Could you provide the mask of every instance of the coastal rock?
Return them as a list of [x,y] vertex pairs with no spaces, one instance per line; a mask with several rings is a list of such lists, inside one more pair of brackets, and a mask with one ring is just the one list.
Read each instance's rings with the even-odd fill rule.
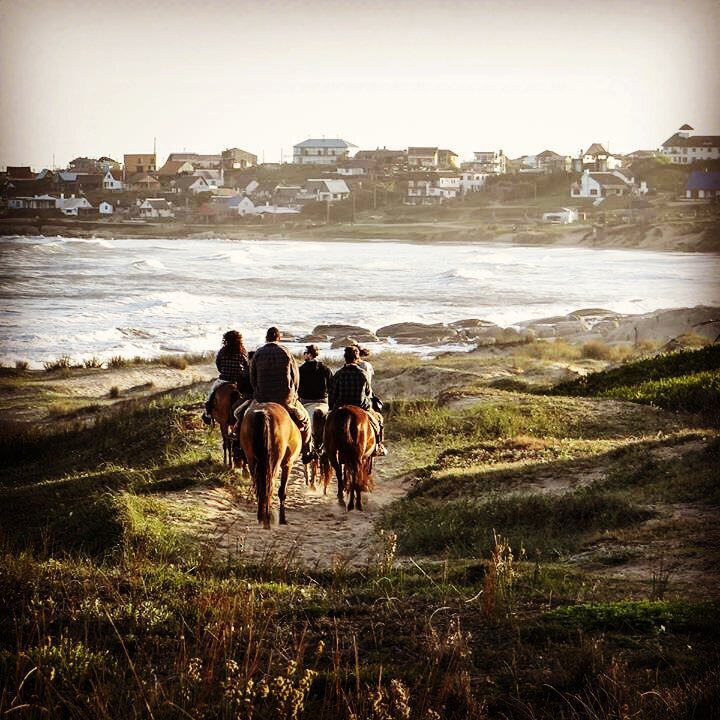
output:
[[449,327],[453,328],[457,330],[462,339],[472,341],[482,338],[487,337],[489,331],[495,331],[502,328],[495,323],[480,319],[466,319],[449,323]]
[[429,324],[407,322],[393,324],[379,328],[375,334],[380,338],[393,338],[397,343],[412,344],[424,344],[459,341],[463,339],[456,329],[443,323]]
[[311,343],[324,342],[328,339],[326,335],[308,334],[298,338],[298,342],[305,343]]
[[[323,324],[315,327],[311,332],[312,335],[318,336],[322,336],[326,339],[336,339],[341,337],[350,336],[372,337],[376,342],[377,338],[369,329],[358,326],[343,324]],[[369,339],[366,342],[374,341]]]
[[720,308],[705,306],[670,310],[663,310],[643,315],[629,316],[620,319],[618,327],[607,333],[606,338],[608,342],[635,342],[647,341],[664,343],[683,334],[696,334],[714,341],[720,334]]
[[366,339],[362,336],[354,335],[356,336],[345,336],[333,339],[331,343],[331,349],[343,348],[350,345],[361,345],[366,342],[378,341],[374,335],[371,340]]

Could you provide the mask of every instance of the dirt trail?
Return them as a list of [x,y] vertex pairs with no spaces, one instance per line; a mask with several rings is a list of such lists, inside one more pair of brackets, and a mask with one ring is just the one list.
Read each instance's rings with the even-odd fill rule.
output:
[[288,524],[284,526],[277,524],[278,499],[275,491],[272,504],[273,522],[270,530],[264,530],[256,520],[257,504],[251,494],[222,487],[199,487],[164,495],[166,502],[199,513],[192,529],[202,537],[203,542],[223,556],[276,563],[297,562],[310,568],[361,567],[382,558],[384,547],[383,538],[376,533],[374,524],[384,507],[406,494],[406,485],[395,470],[399,462],[393,456],[376,460],[373,472],[375,487],[371,493],[363,494],[363,511],[348,512],[337,501],[335,480],[328,487],[326,496],[320,488],[306,488],[300,464],[293,468],[287,490],[286,509]]

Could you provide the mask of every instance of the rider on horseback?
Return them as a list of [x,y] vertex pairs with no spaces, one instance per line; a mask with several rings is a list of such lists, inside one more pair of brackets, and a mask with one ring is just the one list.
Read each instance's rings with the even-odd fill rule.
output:
[[305,361],[299,368],[299,393],[300,401],[304,404],[328,404],[328,389],[332,375],[330,368],[318,360],[319,350],[317,345],[311,344],[306,347],[304,354]]
[[[266,334],[266,344],[256,350],[250,365],[250,380],[253,390],[253,400],[260,403],[273,402],[283,405],[299,429],[302,437],[302,461],[307,464],[316,456],[313,445],[310,419],[305,409],[298,399],[299,371],[296,361],[287,348],[280,344],[280,331],[275,327],[270,327]],[[250,404],[249,400],[235,410],[238,431],[244,414]]]
[[237,330],[230,330],[225,333],[222,339],[223,345],[218,352],[216,358],[216,366],[220,376],[214,381],[205,404],[205,410],[202,416],[203,422],[209,426],[212,422],[212,411],[213,399],[216,389],[226,383],[234,383],[242,399],[252,396],[252,388],[250,384],[248,354],[243,343],[242,335]]
[[386,455],[387,451],[383,444],[384,425],[382,415],[372,408],[372,393],[369,380],[365,372],[359,367],[358,363],[360,356],[359,348],[354,345],[344,348],[344,355],[345,365],[336,372],[332,378],[329,389],[329,404],[331,411],[343,405],[354,405],[360,407],[368,413],[376,435],[376,446],[375,455]]

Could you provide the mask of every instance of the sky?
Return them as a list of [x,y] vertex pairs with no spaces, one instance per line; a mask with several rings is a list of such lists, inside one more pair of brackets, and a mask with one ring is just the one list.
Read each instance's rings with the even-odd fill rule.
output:
[[311,137],[340,137],[362,149],[440,146],[468,160],[474,151],[502,150],[511,158],[548,149],[570,156],[598,141],[617,154],[657,147],[685,122],[701,134],[720,134],[720,0],[411,0],[202,0],[122,0],[0,0],[0,166],[63,167],[76,156],[109,156],[122,161],[122,154],[157,151],[160,164],[170,152],[217,153],[228,147],[241,147],[266,162],[291,161],[293,145]]

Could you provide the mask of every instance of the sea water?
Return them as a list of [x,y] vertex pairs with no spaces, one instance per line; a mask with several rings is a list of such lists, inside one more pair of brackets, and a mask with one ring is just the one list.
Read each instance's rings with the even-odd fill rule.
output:
[[296,337],[310,332],[317,324],[344,323],[375,329],[387,324],[408,321],[431,323],[480,318],[505,326],[592,306],[629,314],[701,304],[720,305],[720,259],[717,255],[568,247],[529,247],[506,244],[418,244],[391,242],[189,239],[84,239],[41,237],[0,237],[0,362],[7,365],[22,359],[37,367],[64,354],[77,361],[93,357],[104,361],[113,356],[131,357],[216,350],[225,329],[240,329],[250,349],[263,341],[265,328],[273,324]]

